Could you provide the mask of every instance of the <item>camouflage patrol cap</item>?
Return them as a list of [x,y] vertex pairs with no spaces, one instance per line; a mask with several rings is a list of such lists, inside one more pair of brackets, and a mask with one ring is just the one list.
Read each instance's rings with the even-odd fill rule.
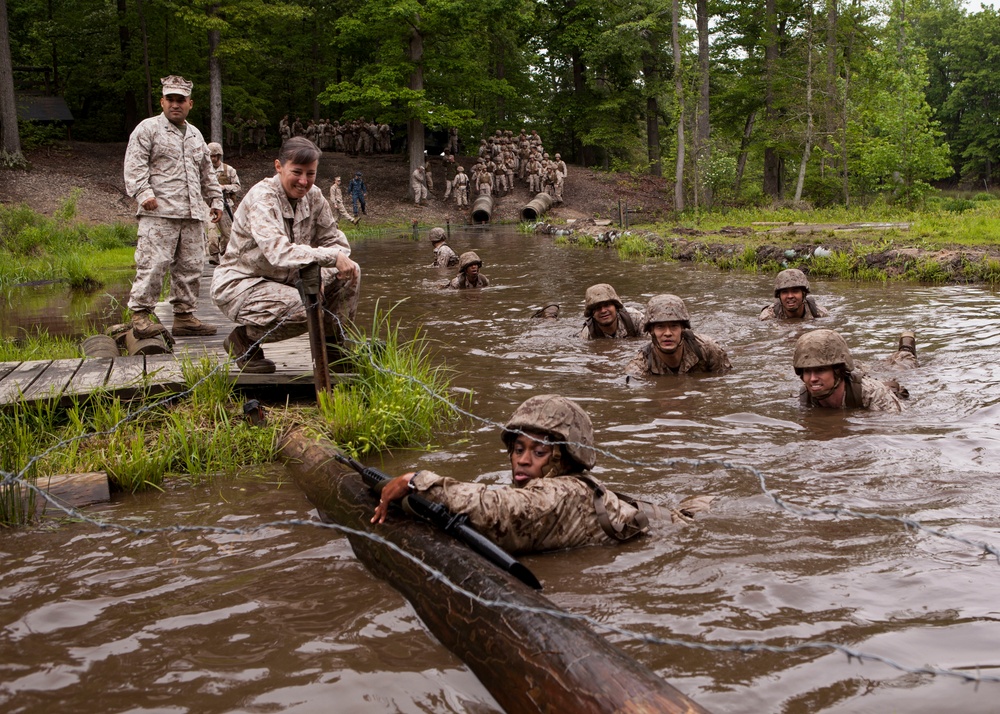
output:
[[459,165],[456,170],[458,172],[464,172],[464,168],[460,165]]
[[810,290],[809,282],[806,276],[801,270],[795,269],[786,269],[778,273],[775,280],[774,291],[774,296],[779,297],[780,291],[784,289],[797,288],[802,288],[805,294],[808,294]]
[[615,290],[610,284],[596,284],[591,286],[586,290],[585,297],[585,317],[591,317],[597,306],[603,303],[612,302],[618,310],[623,310],[623,304]]
[[799,337],[796,343],[793,358],[793,363],[796,374],[801,377],[805,368],[830,367],[841,365],[849,372],[854,370],[854,362],[848,346],[844,339],[838,332],[828,329],[817,329],[806,333]]
[[464,252],[460,257],[459,268],[459,273],[464,273],[467,268],[475,264],[481,267],[483,262],[476,253],[472,251]]
[[680,322],[685,329],[690,329],[690,319],[688,311],[682,299],[675,295],[669,294],[659,294],[650,299],[645,308],[643,319],[643,330],[648,333],[652,324],[666,322]]
[[539,395],[528,399],[517,408],[505,425],[501,437],[509,450],[521,431],[540,432],[561,443],[563,450],[586,470],[592,469],[596,461],[596,453],[594,449],[594,435],[592,423],[588,415],[579,405],[559,395]]
[[223,148],[221,144],[217,142],[212,142],[207,145],[210,156],[224,156]]
[[172,94],[181,95],[186,97],[190,97],[193,87],[193,83],[185,79],[181,76],[173,75],[161,78],[162,90],[162,95],[165,96]]
[[444,229],[439,227],[435,227],[430,230],[429,235],[429,239],[432,243],[436,243],[441,242],[446,240],[446,233]]

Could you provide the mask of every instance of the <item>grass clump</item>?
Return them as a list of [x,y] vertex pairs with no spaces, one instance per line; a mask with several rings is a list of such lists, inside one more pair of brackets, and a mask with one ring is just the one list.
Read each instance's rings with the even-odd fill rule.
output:
[[44,330],[38,330],[34,332],[26,332],[19,338],[0,338],[0,362],[8,361],[13,362],[41,360],[67,359],[83,356],[79,344],[75,339],[61,336],[51,336]]
[[370,340],[353,331],[349,341],[353,345],[350,359],[356,378],[335,385],[331,395],[321,395],[319,402],[319,430],[345,451],[356,456],[398,447],[419,445],[427,448],[439,427],[455,418],[454,406],[447,395],[449,384],[444,368],[432,364],[427,343],[419,333],[410,341],[401,341],[398,329],[389,322],[389,314],[376,310]]
[[75,188],[50,218],[37,213],[24,205],[10,206],[0,205],[0,290],[21,282],[40,280],[54,280],[67,281],[73,288],[92,289],[103,285],[102,276],[108,270],[123,270],[134,266],[134,245],[137,239],[135,226],[116,225],[89,226],[75,221],[76,205],[81,192]]

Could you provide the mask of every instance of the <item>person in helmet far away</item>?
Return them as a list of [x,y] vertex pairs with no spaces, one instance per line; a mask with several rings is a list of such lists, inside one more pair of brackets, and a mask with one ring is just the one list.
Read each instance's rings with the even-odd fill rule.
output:
[[[414,493],[468,517],[471,526],[503,548],[513,553],[544,551],[627,541],[648,532],[650,519],[660,515],[658,506],[614,493],[588,473],[596,463],[593,426],[587,413],[573,401],[558,395],[536,395],[519,406],[502,429],[501,438],[508,451],[513,484],[504,486],[463,482],[424,470],[404,474],[385,484],[371,523],[384,523],[391,503]],[[703,496],[686,500],[670,512],[672,521],[690,521],[696,512],[706,510],[712,498]]]
[[829,311],[819,306],[810,294],[810,286],[807,277],[800,269],[787,269],[778,273],[775,280],[774,291],[775,302],[761,310],[758,320],[781,319],[810,319],[829,316]]
[[[806,332],[797,339],[793,356],[793,364],[796,375],[804,382],[799,395],[801,405],[833,409],[858,408],[874,411],[901,411],[900,397],[907,398],[908,392],[893,379],[883,382],[868,376],[853,358],[844,338],[835,330],[819,329]],[[915,340],[913,332],[904,332],[900,338],[899,350],[887,359],[892,366],[917,367]]]
[[476,289],[490,286],[490,280],[484,275],[479,272],[482,265],[482,261],[476,253],[471,250],[462,254],[459,259],[459,274],[444,287],[454,289]]
[[446,243],[447,238],[446,231],[439,227],[434,227],[429,233],[429,239],[433,247],[434,261],[431,266],[439,268],[444,267],[453,267],[459,265],[459,257]]
[[726,372],[732,367],[724,349],[711,339],[694,333],[691,329],[690,317],[683,300],[676,295],[662,294],[654,296],[647,304],[642,321],[642,330],[650,335],[650,340],[626,366],[626,375],[638,377],[653,375],[682,374],[693,372]]

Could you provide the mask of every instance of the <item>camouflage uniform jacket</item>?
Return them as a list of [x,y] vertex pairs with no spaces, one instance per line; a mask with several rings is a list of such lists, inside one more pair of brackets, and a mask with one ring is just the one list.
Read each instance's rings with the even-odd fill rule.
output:
[[[201,132],[188,122],[183,131],[161,114],[142,121],[131,134],[124,161],[124,175],[126,190],[138,203],[137,215],[177,219],[207,220],[205,203],[212,209],[223,210],[222,193]],[[154,211],[147,211],[141,204],[154,197],[159,205]]]
[[[771,319],[796,319],[787,317],[784,311],[783,306],[780,300],[776,300],[773,304],[763,308],[759,316],[759,320],[763,321]],[[807,296],[805,300],[805,311],[802,319],[807,320],[829,316],[829,310],[819,306],[812,297]]]
[[216,176],[221,189],[231,203],[235,198],[242,190],[241,182],[235,169],[231,166],[221,161],[220,166],[216,171]]
[[[600,526],[594,504],[594,492],[590,486],[572,475],[534,479],[522,488],[508,486],[496,488],[483,484],[462,482],[427,471],[420,471],[412,479],[411,484],[421,496],[446,506],[454,512],[466,514],[472,526],[499,546],[513,553],[562,549],[594,544],[616,543]],[[608,516],[613,525],[623,525],[631,522],[639,509],[621,500],[611,490],[606,490],[603,498]]]
[[453,267],[459,265],[459,258],[453,250],[445,243],[434,249],[435,260],[431,267]]
[[639,377],[651,375],[682,374],[693,372],[727,372],[732,366],[723,348],[709,338],[698,335],[686,328],[682,333],[683,350],[681,363],[676,372],[664,364],[660,362],[651,343],[646,344],[626,366],[626,374]]
[[[857,373],[853,373],[855,382],[845,384],[845,394],[844,403],[841,408],[860,408],[872,411],[883,411],[902,412],[902,406],[900,401],[890,388],[884,383],[866,375],[861,375],[859,385]],[[808,391],[804,385],[800,390],[800,403],[804,406],[822,407],[808,395]]]
[[448,283],[447,287],[451,289],[475,289],[488,287],[490,283],[488,278],[482,274],[478,274],[477,284],[473,285],[469,284],[469,283],[464,273],[459,275]]
[[311,263],[317,263],[324,267],[333,267],[340,253],[350,256],[351,250],[344,234],[337,229],[330,205],[319,187],[314,185],[293,209],[277,175],[259,182],[249,190],[234,217],[230,241],[220,264],[215,271],[212,286],[213,300],[228,317],[238,312],[248,290],[261,282],[272,281],[291,286],[297,278],[299,269]]
[[626,307],[624,309],[636,330],[636,334],[629,334],[628,326],[620,313],[617,319],[617,325],[615,333],[611,335],[607,335],[600,332],[600,327],[595,324],[592,316],[586,319],[584,326],[580,334],[580,338],[585,340],[606,338],[609,339],[622,339],[633,337],[640,336],[643,317],[642,313],[632,308]]

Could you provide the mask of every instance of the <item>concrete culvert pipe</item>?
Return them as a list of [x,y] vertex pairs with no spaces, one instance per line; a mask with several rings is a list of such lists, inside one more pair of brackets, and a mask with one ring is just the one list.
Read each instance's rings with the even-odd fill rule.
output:
[[493,206],[493,196],[485,195],[478,196],[472,205],[471,212],[473,223],[480,224],[490,223]]
[[536,221],[552,207],[552,197],[546,193],[538,193],[534,198],[522,208],[520,213],[522,221]]

